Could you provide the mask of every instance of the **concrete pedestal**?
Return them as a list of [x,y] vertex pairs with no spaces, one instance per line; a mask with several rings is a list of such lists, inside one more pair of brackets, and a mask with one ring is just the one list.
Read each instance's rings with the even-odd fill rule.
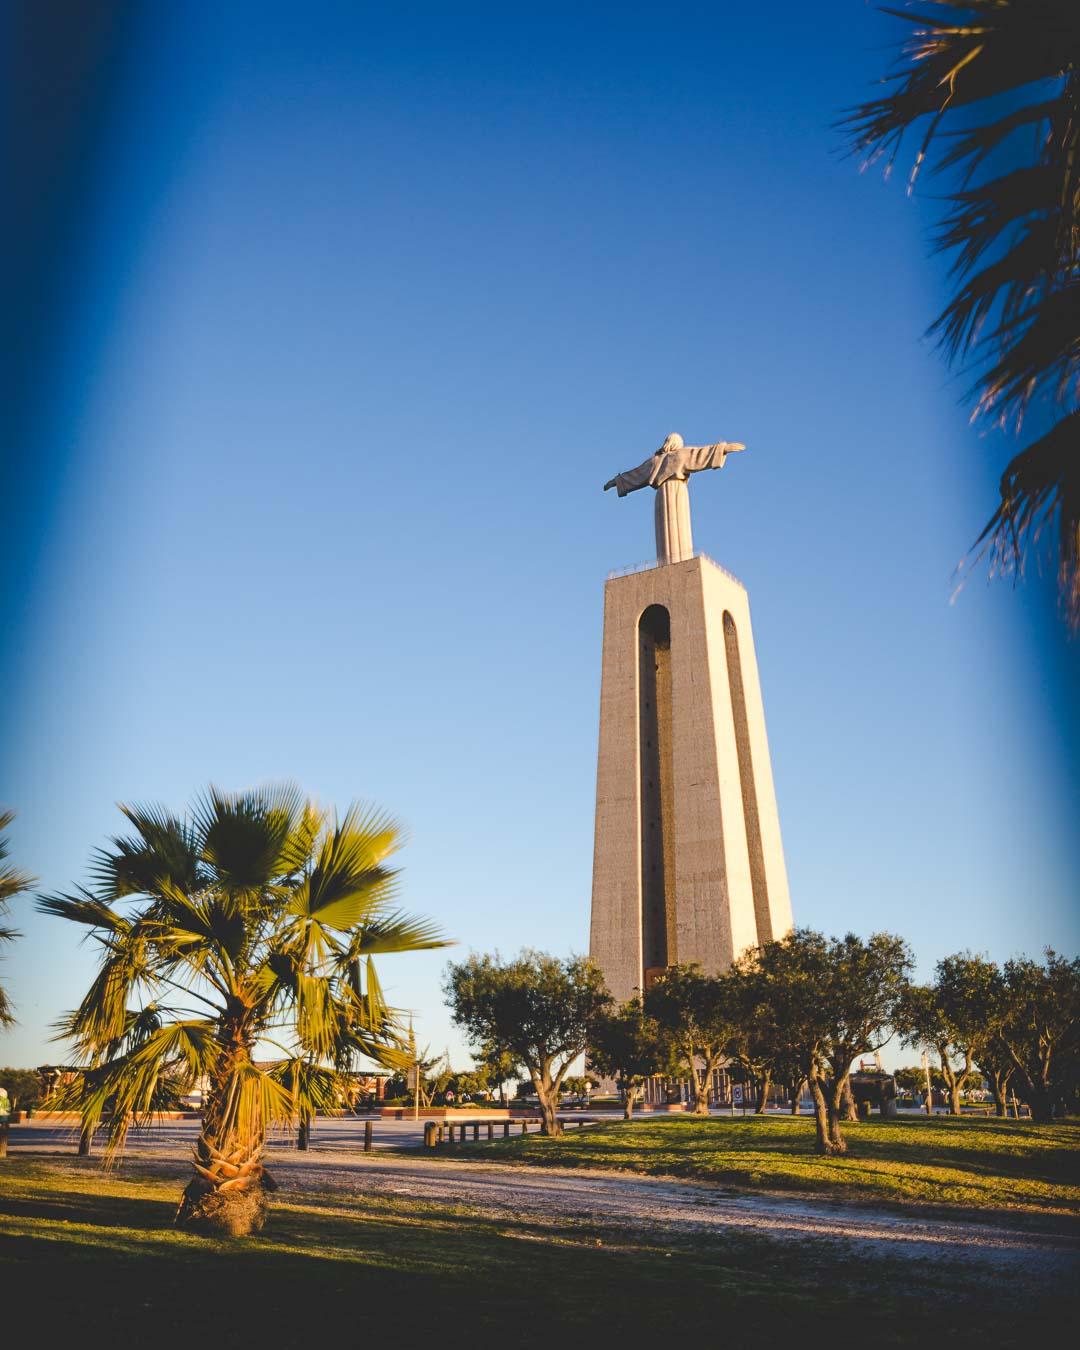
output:
[[606,585],[590,952],[620,1002],[645,987],[666,965],[698,961],[710,974],[723,970],[748,946],[784,935],[792,927],[790,902],[746,592],[742,584],[709,559],[699,556],[610,579]]

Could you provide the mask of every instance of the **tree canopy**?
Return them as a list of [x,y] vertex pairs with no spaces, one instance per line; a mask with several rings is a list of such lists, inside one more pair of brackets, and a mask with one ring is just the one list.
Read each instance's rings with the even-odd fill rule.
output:
[[541,1105],[544,1134],[553,1135],[559,1132],[557,1113],[559,1090],[573,1061],[585,1050],[592,1024],[611,1002],[599,969],[585,957],[560,958],[527,948],[509,962],[496,955],[474,955],[462,962],[448,965],[443,989],[455,1023],[463,1028],[478,1054],[492,1044],[511,1054],[529,1073]]

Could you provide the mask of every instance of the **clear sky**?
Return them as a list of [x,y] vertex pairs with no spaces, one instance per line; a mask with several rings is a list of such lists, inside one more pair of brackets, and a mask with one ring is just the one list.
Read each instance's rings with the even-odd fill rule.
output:
[[[6,227],[20,337],[7,404],[2,802],[17,810],[12,852],[51,891],[83,880],[90,851],[120,826],[118,799],[182,805],[209,782],[231,789],[289,777],[329,805],[373,799],[408,824],[403,900],[472,950],[587,949],[603,583],[608,570],[652,556],[651,493],[618,500],[600,487],[676,430],[690,441],[742,439],[749,451],[693,485],[695,540],[749,587],[796,922],[834,932],[891,929],[910,939],[925,975],[939,956],[969,946],[996,956],[1078,947],[1075,651],[1061,642],[1044,586],[988,585],[978,570],[953,604],[954,569],[990,512],[1007,447],[968,426],[960,382],[921,336],[945,295],[943,264],[926,256],[934,205],[844,158],[833,122],[884,70],[897,25],[861,2],[685,5],[193,4],[102,7],[92,36],[27,30],[22,93],[23,202]],[[86,989],[93,957],[77,933],[16,903],[23,938],[4,963],[21,1024],[0,1037],[0,1062],[30,1065],[62,1058],[48,1025]],[[416,1011],[419,1040],[463,1055],[441,1004],[441,953],[383,960],[390,996]]]

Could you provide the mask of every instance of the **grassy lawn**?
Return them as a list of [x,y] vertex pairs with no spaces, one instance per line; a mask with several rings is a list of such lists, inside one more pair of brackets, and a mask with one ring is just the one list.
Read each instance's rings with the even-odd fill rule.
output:
[[170,1226],[184,1170],[179,1166],[131,1175],[88,1164],[12,1159],[0,1164],[0,1252],[4,1325],[42,1344],[95,1343],[211,1346],[353,1344],[379,1336],[407,1346],[429,1339],[450,1344],[529,1346],[652,1335],[724,1334],[738,1344],[752,1337],[800,1345],[842,1332],[884,1346],[920,1343],[924,1335],[951,1346],[1031,1345],[1034,1332],[1062,1325],[1070,1310],[1064,1291],[1027,1299],[1012,1281],[991,1282],[950,1261],[859,1261],[857,1250],[823,1243],[776,1242],[746,1234],[677,1240],[656,1232],[635,1234],[564,1221],[548,1225],[393,1196],[380,1198],[279,1192],[269,1232],[248,1242],[215,1241],[177,1233]]
[[698,1178],[734,1187],[812,1193],[832,1198],[1075,1216],[1080,1212],[1080,1122],[1075,1120],[1047,1126],[1012,1121],[911,1117],[846,1127],[849,1154],[835,1159],[815,1154],[813,1122],[809,1118],[747,1117],[698,1119],[683,1117],[604,1123],[549,1141],[533,1135],[457,1150],[471,1157],[536,1165],[627,1170],[648,1174]]

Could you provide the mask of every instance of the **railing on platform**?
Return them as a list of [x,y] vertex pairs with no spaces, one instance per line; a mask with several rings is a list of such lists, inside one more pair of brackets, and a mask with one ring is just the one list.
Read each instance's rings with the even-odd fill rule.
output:
[[[641,573],[667,565],[656,559],[652,559],[613,570],[608,573],[607,581]],[[745,590],[744,583],[730,571],[703,550],[696,550],[692,553],[691,558],[704,560],[721,572],[741,588]]]

